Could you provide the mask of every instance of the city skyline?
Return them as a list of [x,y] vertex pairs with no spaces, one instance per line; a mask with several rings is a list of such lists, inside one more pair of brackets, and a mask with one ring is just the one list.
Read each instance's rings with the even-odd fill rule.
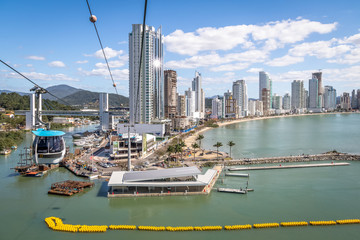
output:
[[[290,87],[291,81],[299,79],[307,82],[312,73],[322,69],[323,74],[322,79],[323,83],[334,87],[338,93],[349,92],[360,87],[359,46],[360,42],[359,5],[358,1],[350,1],[346,4],[320,1],[315,2],[305,1],[298,3],[256,1],[245,5],[234,1],[209,1],[205,6],[199,2],[186,2],[178,3],[162,1],[149,1],[147,25],[158,27],[162,26],[164,37],[164,69],[172,69],[178,73],[178,92],[183,93],[190,85],[195,71],[202,72],[204,90],[206,98],[223,93],[233,81],[244,79],[248,86],[248,98],[258,98],[258,72],[262,70],[268,73],[273,82],[273,92],[282,95],[291,91]],[[9,63],[30,78],[45,87],[58,84],[65,84],[90,90],[114,92],[92,26],[88,19],[88,14],[85,3],[65,1],[56,4],[45,2],[34,6],[25,1],[9,1],[0,3],[0,13],[4,16],[5,22],[0,39],[2,50],[1,59]],[[106,4],[90,0],[94,13],[98,18],[98,26],[116,83],[120,94],[128,96],[129,77],[128,54],[128,34],[131,30],[131,25],[142,22],[143,1],[133,1],[125,3],[110,1]],[[31,84],[27,83],[3,66],[0,70],[1,89],[23,91],[31,88]],[[195,21],[191,16],[191,12],[186,9],[189,4],[194,8],[202,9]],[[66,9],[68,17],[60,19],[56,13]],[[32,12],[32,21],[27,20],[28,12]],[[177,9],[177,11],[163,11],[166,9]]]

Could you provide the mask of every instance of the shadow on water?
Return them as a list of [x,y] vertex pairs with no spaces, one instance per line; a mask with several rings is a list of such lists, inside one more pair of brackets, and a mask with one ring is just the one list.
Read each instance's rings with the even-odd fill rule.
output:
[[97,194],[97,197],[106,197],[107,199],[108,185],[106,181],[101,182],[98,184],[102,184],[101,185]]
[[10,177],[19,176],[20,174],[15,172],[13,173],[11,173],[6,176],[6,177]]

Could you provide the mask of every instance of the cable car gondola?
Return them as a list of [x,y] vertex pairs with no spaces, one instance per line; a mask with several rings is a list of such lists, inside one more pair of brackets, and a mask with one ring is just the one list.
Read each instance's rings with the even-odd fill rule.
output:
[[33,151],[34,159],[37,164],[56,164],[60,162],[64,158],[66,150],[65,143],[63,136],[65,133],[61,131],[51,130],[47,130],[40,128],[35,131],[32,131],[36,137],[33,143]]

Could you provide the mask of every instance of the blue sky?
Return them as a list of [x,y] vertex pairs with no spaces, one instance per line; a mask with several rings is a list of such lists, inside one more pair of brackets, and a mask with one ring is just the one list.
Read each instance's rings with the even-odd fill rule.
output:
[[[239,79],[245,79],[248,85],[248,96],[258,98],[258,71],[263,70],[268,72],[273,81],[273,92],[281,95],[291,91],[291,81],[297,79],[304,80],[306,88],[312,72],[322,68],[324,85],[333,85],[339,93],[360,87],[360,2],[355,0],[343,1],[217,1],[206,0],[189,1],[148,0],[147,24],[158,28],[161,24],[165,40],[165,67],[178,71],[178,91],[181,95],[190,86],[195,70],[201,72],[203,79],[203,87],[207,97],[223,93],[232,86],[232,82]],[[0,59],[7,62],[43,87],[59,84],[65,84],[94,91],[114,92],[111,81],[105,68],[93,26],[88,20],[89,15],[85,0],[40,1],[1,0],[0,11],[3,20],[0,29]],[[144,1],[127,1],[89,0],[93,12],[98,18],[97,26],[109,57],[110,65],[115,77],[119,93],[128,96],[128,34],[131,30],[131,24],[142,22],[143,7]],[[0,89],[6,89],[26,92],[32,87],[30,83],[14,74],[1,64],[0,69]]]

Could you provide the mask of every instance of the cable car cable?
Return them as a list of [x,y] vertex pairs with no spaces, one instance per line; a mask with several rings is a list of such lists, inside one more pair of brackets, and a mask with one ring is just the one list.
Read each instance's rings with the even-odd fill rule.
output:
[[0,62],[7,66],[8,67],[21,76],[26,79],[30,82],[36,86],[34,87],[36,87],[46,90],[47,93],[52,96],[61,101],[67,105],[71,106],[69,105],[72,105],[62,99],[53,94],[44,88],[37,84],[33,81],[24,75],[8,64],[0,59]]
[[[95,29],[98,40],[101,47],[102,52],[105,59],[106,64],[112,81],[113,82],[113,86],[115,89],[115,91],[118,96],[120,101],[121,101],[121,99],[118,93],[115,82],[113,78],[112,72],[111,72],[107,58],[103,47],[102,42],[95,23],[97,19],[92,13],[91,8],[89,4],[88,0],[86,0],[88,8],[90,15],[90,20],[93,24]],[[119,103],[120,105],[120,102]]]

